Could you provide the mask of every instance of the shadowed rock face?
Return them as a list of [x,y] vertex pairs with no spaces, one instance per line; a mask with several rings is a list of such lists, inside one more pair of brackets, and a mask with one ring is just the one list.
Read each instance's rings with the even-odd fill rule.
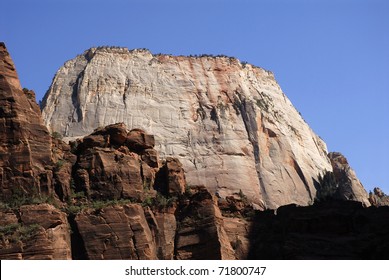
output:
[[[272,73],[249,64],[243,64],[234,58],[222,57],[190,57],[162,55],[153,55],[145,50],[130,50],[123,48],[94,48],[67,62],[59,69],[43,102],[43,117],[50,130],[58,132],[68,139],[87,135],[97,127],[122,122],[130,128],[138,127],[155,136],[155,145],[162,158],[177,157],[183,165],[189,185],[204,185],[212,192],[225,197],[241,190],[260,208],[274,208],[291,203],[306,205],[312,202],[315,196],[314,180],[326,170],[331,171],[332,167],[327,157],[326,145],[308,126],[281,90]],[[140,140],[145,141],[134,134],[134,144]]]
[[367,193],[363,186],[357,177],[354,170],[350,166],[346,158],[340,153],[333,152],[328,155],[331,162],[333,169],[333,173],[340,186],[338,192],[339,199],[346,200],[361,201],[364,205],[369,206],[370,204]]
[[178,223],[179,227],[177,231],[176,244],[176,259],[235,259],[235,253],[231,246],[230,241],[225,231],[223,218],[215,198],[203,186],[195,189],[188,204],[183,203],[178,212]]
[[295,205],[291,205],[280,207],[276,214],[272,211],[257,212],[252,228],[249,259],[379,259],[389,259],[389,207],[374,207],[364,208],[360,202],[338,200],[320,203],[307,207],[299,207]]
[[51,183],[52,179],[52,172],[44,168],[51,163],[51,138],[47,129],[42,120],[40,110],[35,101],[35,95],[33,91],[22,89],[12,60],[3,43],[0,43],[0,197],[6,199],[12,196],[15,192],[30,195],[34,193],[49,195],[52,193]]

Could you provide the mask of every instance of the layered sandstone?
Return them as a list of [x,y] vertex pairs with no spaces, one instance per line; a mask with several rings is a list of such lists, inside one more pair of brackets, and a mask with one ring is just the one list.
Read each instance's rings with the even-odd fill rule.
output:
[[39,107],[36,103],[34,92],[26,89],[22,89],[12,60],[4,44],[0,42],[0,197],[6,199],[16,194],[24,194],[27,196],[34,194],[52,195],[52,171],[46,168],[51,162],[51,138],[48,130],[43,123]]
[[158,153],[153,149],[154,145],[153,136],[139,130],[128,131],[125,125],[121,123],[97,129],[90,135],[78,141],[75,149],[76,159],[74,177],[75,191],[80,191],[73,199],[73,204],[79,212],[74,214],[74,223],[84,249],[81,255],[90,259],[234,259],[235,255],[225,230],[223,218],[217,204],[216,199],[205,187],[193,187],[194,194],[186,193],[186,181],[182,165],[178,159],[169,157],[164,161],[158,161]]
[[140,205],[132,204],[121,206],[114,206],[105,208],[97,212],[86,212],[78,214],[75,220],[86,250],[87,259],[157,259],[156,252],[156,247],[149,227],[146,220],[143,209]]
[[181,260],[186,259],[235,259],[235,255],[225,230],[223,218],[214,196],[213,196],[203,187],[198,187],[194,189],[194,194],[191,196],[188,204],[183,203],[177,215],[179,227],[178,226],[176,241],[176,258]]
[[53,206],[48,204],[41,204],[37,205],[22,205],[18,211],[4,210],[0,210],[1,224],[0,222],[1,233],[0,254],[0,259],[54,259],[58,260],[63,259],[71,259],[71,238],[70,227],[67,221],[67,215]]
[[271,72],[241,62],[234,58],[219,56],[188,57],[164,55],[153,55],[147,50],[129,50],[125,48],[93,48],[67,62],[58,71],[43,101],[43,117],[50,130],[57,132],[69,139],[87,135],[98,127],[123,121],[130,128],[138,127],[155,136],[156,146],[162,158],[177,157],[185,168],[188,185],[204,185],[214,193],[224,197],[241,189],[259,208],[273,208],[290,203],[305,205],[312,202],[315,196],[314,180],[321,173],[332,168],[327,156],[326,145],[308,126],[280,88]]

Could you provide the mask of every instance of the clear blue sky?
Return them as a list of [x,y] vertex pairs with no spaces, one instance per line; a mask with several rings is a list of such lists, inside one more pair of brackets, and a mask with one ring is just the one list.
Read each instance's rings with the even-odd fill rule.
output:
[[316,133],[325,140],[330,151],[340,151],[346,156],[367,190],[379,185],[385,192],[389,192],[389,0],[383,0],[284,0],[220,1],[161,0],[149,1],[111,0],[107,1],[89,0],[2,0],[0,22],[0,40],[5,42],[14,60],[23,86],[36,90],[38,100],[42,98],[58,68],[65,62],[93,46],[107,45],[134,48],[148,48],[154,53],[187,54],[226,54],[273,71],[283,90]]

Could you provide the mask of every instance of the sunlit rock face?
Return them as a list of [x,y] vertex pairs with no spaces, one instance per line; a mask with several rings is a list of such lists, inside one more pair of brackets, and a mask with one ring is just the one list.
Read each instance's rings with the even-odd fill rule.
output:
[[259,209],[273,208],[292,203],[307,205],[314,200],[316,190],[314,183],[320,173],[332,170],[325,143],[313,132],[282,91],[271,72],[239,61],[238,59],[222,56],[187,57],[183,56],[153,55],[147,50],[129,50],[125,48],[92,48],[66,63],[57,72],[42,104],[45,123],[52,132],[58,132],[68,139],[84,136],[101,126],[123,122],[130,128],[142,129],[155,136],[155,145],[162,159],[172,156],[177,157],[183,165],[188,185],[203,185],[221,198],[242,191]]
[[50,195],[53,193],[52,184],[52,172],[47,166],[51,164],[52,160],[51,145],[51,138],[49,132],[43,122],[39,107],[35,101],[35,95],[32,90],[22,89],[13,61],[6,48],[5,44],[0,42],[0,200],[6,200],[17,194],[34,195]]

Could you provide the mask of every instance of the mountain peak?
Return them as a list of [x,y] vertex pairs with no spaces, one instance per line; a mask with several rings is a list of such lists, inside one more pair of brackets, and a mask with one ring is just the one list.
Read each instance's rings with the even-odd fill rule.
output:
[[147,49],[136,49],[131,51],[126,48],[102,47],[92,48],[65,64],[57,73],[43,103],[43,116],[49,129],[59,133],[67,139],[73,139],[87,135],[98,127],[120,122],[125,123],[130,128],[140,128],[154,135],[162,158],[177,156],[183,164],[189,185],[205,185],[212,192],[224,197],[241,190],[260,208],[274,208],[291,203],[306,205],[313,202],[316,193],[315,182],[320,174],[332,169],[325,144],[309,127],[282,91],[271,72],[227,56],[190,56],[152,55]]

